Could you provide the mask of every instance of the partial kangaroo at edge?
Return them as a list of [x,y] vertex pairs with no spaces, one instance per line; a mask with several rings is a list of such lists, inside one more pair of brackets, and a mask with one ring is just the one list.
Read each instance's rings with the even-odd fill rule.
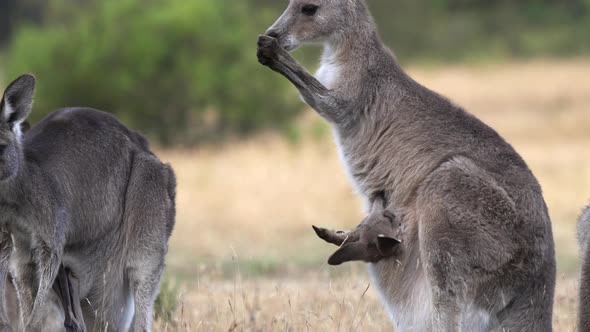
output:
[[577,228],[577,235],[580,248],[580,260],[581,264],[580,271],[578,317],[578,332],[590,331],[590,204],[584,210],[578,221]]
[[[392,53],[382,43],[364,0],[291,0],[282,16],[258,40],[258,58],[261,63],[289,79],[299,91],[305,101],[332,125],[341,157],[356,189],[371,204],[371,198],[382,192],[386,205],[385,210],[394,211],[401,228],[400,256],[385,258],[368,266],[397,331],[483,331],[496,330],[523,331],[551,331],[552,310],[555,281],[555,256],[551,224],[540,186],[524,161],[513,148],[492,129],[442,96],[417,83],[401,69]],[[300,45],[315,42],[324,43],[324,51],[320,68],[314,78],[288,53]]]
[[170,166],[160,162],[150,150],[145,138],[124,126],[112,115],[92,109],[80,108],[61,109],[52,113],[22,135],[21,124],[31,112],[36,79],[31,75],[23,75],[8,86],[0,104],[0,274],[3,282],[8,272],[14,277],[21,313],[21,325],[26,332],[43,330],[44,309],[49,298],[56,293],[51,291],[61,263],[71,274],[69,281],[80,281],[74,292],[79,299],[86,327],[91,330],[112,330],[151,331],[153,305],[158,291],[175,216],[175,176]]

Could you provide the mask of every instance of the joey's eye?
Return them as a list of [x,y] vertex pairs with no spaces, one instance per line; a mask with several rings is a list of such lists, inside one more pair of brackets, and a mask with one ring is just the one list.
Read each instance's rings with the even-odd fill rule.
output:
[[315,15],[317,11],[319,8],[319,6],[315,5],[304,5],[301,11],[304,15],[311,16]]
[[0,156],[4,154],[5,148],[6,150],[7,145],[0,144]]
[[396,220],[396,218],[394,214],[388,211],[385,211],[384,213],[384,217],[389,220],[392,224],[394,224]]

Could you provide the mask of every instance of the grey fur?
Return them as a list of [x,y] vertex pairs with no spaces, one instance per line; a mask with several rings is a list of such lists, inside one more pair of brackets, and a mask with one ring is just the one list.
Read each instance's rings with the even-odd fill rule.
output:
[[[539,184],[521,157],[492,129],[442,96],[418,84],[401,69],[392,53],[382,44],[366,5],[363,0],[291,0],[284,14],[258,41],[258,58],[261,63],[282,74],[296,86],[306,102],[332,124],[341,157],[357,191],[368,200],[382,192],[388,211],[394,211],[401,224],[401,255],[370,264],[370,271],[398,331],[478,331],[499,330],[522,331],[551,331],[552,308],[555,282],[554,244],[550,220]],[[299,45],[313,42],[324,43],[324,53],[318,73],[313,78],[288,52]],[[311,16],[302,13],[303,5],[318,5],[317,12]]]
[[[55,282],[54,289],[50,290],[46,299],[43,307],[39,315],[40,315],[44,332],[69,332],[73,331],[78,332],[86,331],[83,322],[76,322],[80,328],[76,329],[65,329],[66,312],[65,313],[63,300],[55,290]],[[2,302],[6,311],[2,311],[3,316],[0,320],[0,331],[24,331],[20,317],[19,303],[17,295],[17,291],[12,277],[9,273],[6,277],[4,286],[2,289]]]
[[52,113],[20,137],[18,128],[31,110],[35,81],[32,75],[24,75],[13,82],[6,90],[0,106],[0,143],[4,150],[0,155],[0,224],[4,235],[10,233],[12,240],[10,244],[5,236],[1,244],[2,272],[6,276],[9,256],[22,313],[22,321],[26,331],[40,331],[43,319],[42,308],[46,302],[59,267],[63,263],[80,282],[81,305],[87,327],[92,330],[118,330],[123,329],[125,312],[129,310],[128,297],[132,296],[136,311],[131,326],[131,331],[147,331],[151,329],[152,309],[157,294],[170,234],[174,223],[175,177],[170,166],[161,163],[149,149],[147,142],[141,135],[128,129],[110,114],[91,109],[75,108],[62,109]]
[[578,221],[577,228],[577,233],[580,250],[580,260],[581,262],[579,300],[578,315],[578,331],[590,331],[590,205],[584,209],[584,210]]

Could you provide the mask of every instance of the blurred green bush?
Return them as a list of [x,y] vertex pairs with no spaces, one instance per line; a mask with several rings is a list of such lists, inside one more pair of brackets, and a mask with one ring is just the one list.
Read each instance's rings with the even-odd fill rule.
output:
[[394,0],[390,1],[376,0],[367,0],[386,42],[393,47],[402,62],[406,61],[421,62],[495,61],[512,58],[549,57],[573,56],[590,53],[590,0]]
[[39,85],[33,121],[39,119],[55,108],[67,106],[90,106],[112,112],[128,124],[147,133],[164,144],[180,144],[210,141],[231,134],[243,135],[268,126],[284,126],[302,107],[299,101],[288,94],[288,84],[257,64],[256,56],[256,37],[274,18],[274,14],[249,7],[245,2],[229,0],[106,0],[97,2],[90,8],[79,12],[74,19],[37,26],[26,26],[18,29],[7,49],[5,75],[9,79],[23,72],[33,72],[38,76]]
[[[41,118],[54,108],[66,106],[90,106],[113,112],[129,125],[143,131],[165,144],[190,144],[214,141],[232,135],[245,135],[267,127],[279,128],[294,142],[300,138],[290,121],[304,106],[293,96],[296,92],[286,81],[257,64],[255,53],[256,36],[274,21],[286,5],[287,1],[261,0],[7,0],[0,2],[0,47],[4,47],[2,67],[5,81],[23,72],[34,72],[39,78],[39,88],[33,120]],[[515,57],[552,56],[571,56],[590,53],[590,0],[367,0],[387,44],[393,47],[401,62],[430,62],[491,61]],[[317,50],[296,53],[304,63],[317,63]]]

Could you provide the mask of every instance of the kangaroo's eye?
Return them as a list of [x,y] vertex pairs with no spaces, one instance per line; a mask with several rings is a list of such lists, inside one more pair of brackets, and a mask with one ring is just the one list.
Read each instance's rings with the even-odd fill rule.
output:
[[304,15],[311,16],[315,15],[317,11],[319,8],[319,6],[315,5],[304,5],[301,11]]

